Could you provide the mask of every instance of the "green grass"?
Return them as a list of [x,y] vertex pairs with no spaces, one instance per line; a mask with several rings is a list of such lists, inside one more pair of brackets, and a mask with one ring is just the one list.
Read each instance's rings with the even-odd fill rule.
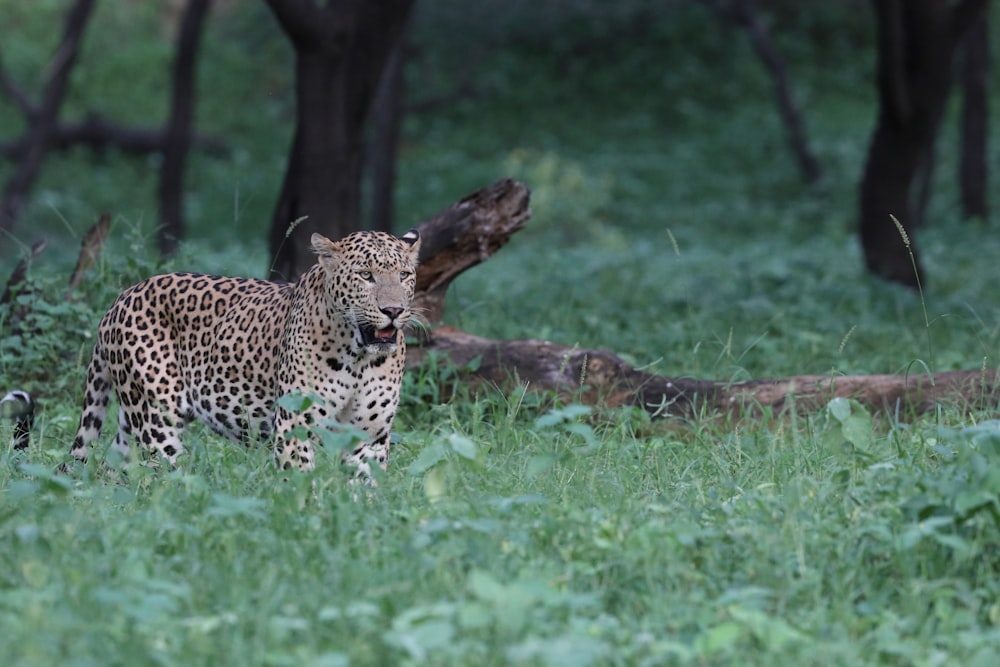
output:
[[[848,401],[741,421],[712,414],[658,423],[633,410],[591,410],[523,392],[453,392],[453,371],[435,367],[407,376],[391,465],[378,488],[360,496],[328,451],[315,474],[281,483],[267,448],[245,449],[192,426],[180,469],[105,468],[102,451],[70,475],[54,474],[73,437],[87,358],[99,317],[122,287],[163,269],[263,275],[265,233],[289,138],[288,55],[264,7],[251,4],[215,20],[207,37],[199,123],[235,147],[225,156],[196,156],[190,168],[192,238],[169,263],[153,257],[155,162],[78,151],[48,160],[26,222],[13,238],[0,239],[0,277],[39,233],[52,245],[31,267],[31,287],[15,304],[32,314],[12,332],[10,310],[0,310],[0,390],[27,388],[42,405],[30,451],[0,450],[0,652],[6,665],[993,665],[999,647],[1000,431],[994,404],[965,411],[945,405],[927,415],[874,414]],[[401,230],[504,174],[531,187],[533,219],[499,254],[459,279],[450,290],[446,321],[476,334],[610,349],[656,373],[726,380],[813,373],[879,373],[997,367],[996,235],[957,219],[953,117],[944,130],[928,227],[917,234],[926,268],[923,297],[866,277],[853,233],[856,187],[873,118],[867,5],[797,12],[779,3],[771,23],[789,63],[826,180],[804,190],[786,151],[765,80],[740,34],[721,29],[698,4],[652,15],[638,2],[584,5],[602,20],[565,19],[555,3],[438,4],[418,17],[411,87],[415,102],[448,91],[457,54],[479,47],[479,94],[407,119],[397,206]],[[155,13],[141,4],[102,7],[99,19],[120,46],[118,54],[94,50],[70,109],[96,108],[130,122],[161,120],[162,79],[129,74],[165,65],[170,50]],[[24,39],[3,41],[4,64],[24,78],[45,64],[56,3],[38,3],[36,11],[15,14]],[[115,212],[113,235],[86,288],[70,303],[63,296],[79,237],[105,207]],[[17,127],[12,110],[0,105],[4,127]],[[0,422],[0,443],[9,442],[10,424]]]
[[[965,665],[985,660],[995,652],[996,591],[998,424],[948,430],[929,421],[878,425],[854,405],[857,428],[827,413],[737,426],[708,421],[663,430],[627,413],[580,421],[582,409],[541,414],[493,399],[439,408],[434,429],[409,431],[405,412],[392,470],[371,495],[356,502],[330,459],[316,475],[278,484],[267,453],[201,438],[181,470],[170,472],[134,467],[116,481],[96,463],[75,482],[8,454],[0,461],[5,495],[1,611],[8,664],[362,664],[674,664],[732,662],[743,664],[926,664],[944,656]],[[938,419],[966,424],[965,418],[947,413]]]

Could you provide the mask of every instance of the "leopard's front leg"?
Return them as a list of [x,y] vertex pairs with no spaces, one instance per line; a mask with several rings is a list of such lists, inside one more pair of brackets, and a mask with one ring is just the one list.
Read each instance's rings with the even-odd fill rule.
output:
[[387,429],[375,438],[362,443],[349,452],[344,454],[343,461],[348,467],[355,469],[354,480],[362,480],[373,486],[378,486],[371,473],[371,466],[373,462],[386,472],[390,443],[390,433]]
[[309,424],[311,420],[309,415],[305,413],[294,413],[278,406],[276,410],[274,428],[275,435],[274,452],[279,469],[284,470],[297,469],[301,471],[309,471],[315,469],[315,448],[309,436]]
[[383,471],[387,470],[393,421],[398,406],[400,387],[398,378],[402,376],[402,358],[390,359],[385,370],[392,381],[387,382],[384,375],[373,374],[362,383],[364,390],[354,397],[349,407],[350,424],[368,434],[368,439],[343,454],[343,462],[355,470],[355,480],[363,479],[371,485],[376,485],[372,475],[372,464],[378,465]]

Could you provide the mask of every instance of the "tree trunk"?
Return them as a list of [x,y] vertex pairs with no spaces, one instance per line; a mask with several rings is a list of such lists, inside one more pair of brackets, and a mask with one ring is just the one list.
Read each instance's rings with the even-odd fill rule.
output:
[[296,54],[296,128],[282,189],[272,222],[270,241],[273,276],[291,281],[315,262],[308,241],[313,232],[337,239],[359,228],[363,134],[365,121],[385,64],[407,18],[413,0],[385,0],[365,2],[333,1],[319,5],[310,0],[267,0],[270,7],[292,43]]
[[[985,0],[963,0],[955,4],[936,0],[874,0],[878,29],[877,83],[879,95],[879,110],[860,189],[859,206],[859,232],[868,270],[888,280],[916,288],[921,274],[919,256],[913,236],[915,211],[912,195],[914,180],[923,161],[929,160],[951,84],[951,65],[956,43],[963,30],[985,5]],[[895,216],[906,230],[909,242],[905,242],[890,216]]]
[[988,213],[987,187],[988,173],[986,152],[988,132],[988,119],[989,41],[988,26],[989,4],[983,10],[981,17],[970,27],[961,44],[963,54],[961,72],[962,101],[961,122],[961,153],[959,173],[962,213],[965,219],[986,220]]
[[212,0],[189,0],[185,8],[179,30],[172,77],[173,83],[170,112],[165,131],[165,139],[159,187],[160,226],[158,230],[158,245],[161,255],[167,256],[174,253],[178,242],[184,235],[183,202],[183,183],[184,165],[191,144],[196,98],[195,81],[197,57],[202,28]]
[[371,202],[370,225],[371,229],[389,232],[393,231],[394,213],[394,194],[397,170],[398,147],[404,111],[405,90],[404,67],[404,55],[406,42],[404,26],[403,34],[394,47],[385,67],[373,111],[373,131],[371,140],[368,145],[367,159],[371,181]]
[[95,0],[76,0],[67,15],[64,25],[63,36],[48,68],[50,74],[44,86],[41,100],[38,106],[31,111],[23,155],[15,172],[6,185],[0,205],[0,230],[11,230],[24,207],[28,193],[38,175],[51,132],[54,127],[69,84],[69,76],[75,63],[87,24],[92,12]]

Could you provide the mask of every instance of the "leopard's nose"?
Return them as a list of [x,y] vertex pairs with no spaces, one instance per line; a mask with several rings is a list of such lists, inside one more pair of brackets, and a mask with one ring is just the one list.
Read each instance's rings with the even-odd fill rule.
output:
[[399,315],[401,315],[404,309],[400,307],[384,307],[379,310],[394,321]]

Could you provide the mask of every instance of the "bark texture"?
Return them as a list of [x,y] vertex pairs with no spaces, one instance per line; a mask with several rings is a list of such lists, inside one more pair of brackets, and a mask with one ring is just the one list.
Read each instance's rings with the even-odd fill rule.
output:
[[962,43],[962,63],[960,72],[962,93],[961,128],[961,152],[959,172],[962,212],[964,218],[984,220],[988,217],[988,165],[987,160],[989,101],[989,65],[990,57],[988,21],[989,9],[988,4],[979,19],[969,29]]
[[272,275],[292,281],[315,261],[308,242],[313,232],[337,239],[360,228],[361,174],[364,126],[385,65],[405,25],[413,0],[332,0],[320,3],[314,0],[266,0],[295,50],[296,86],[296,127],[282,188],[272,221],[270,241]]

